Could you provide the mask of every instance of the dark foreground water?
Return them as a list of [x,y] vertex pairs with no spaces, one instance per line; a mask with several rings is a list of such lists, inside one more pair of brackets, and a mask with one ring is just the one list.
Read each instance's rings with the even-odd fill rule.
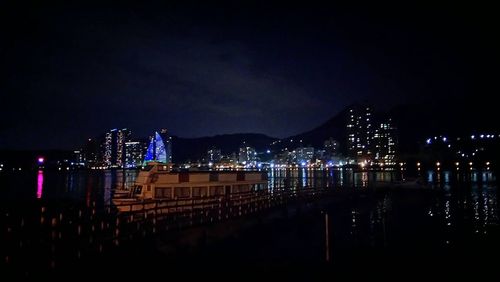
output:
[[[369,184],[398,179],[402,175],[394,173],[354,173],[347,171],[280,170],[271,172],[270,189],[284,185],[304,189],[326,186],[335,191],[329,198],[271,211],[267,214],[245,218],[216,226],[209,226],[176,234],[165,234],[125,246],[99,257],[88,259],[67,269],[60,270],[57,274],[95,277],[99,275],[121,278],[139,277],[150,278],[161,275],[189,278],[214,278],[219,280],[262,279],[271,276],[283,279],[322,280],[339,276],[354,278],[361,277],[386,277],[405,279],[417,277],[425,279],[470,276],[475,277],[495,274],[500,260],[500,235],[496,176],[490,172],[477,172],[458,174],[450,172],[425,172],[422,176],[431,184],[430,189],[398,188],[387,185],[377,185],[375,189]],[[83,204],[93,201],[104,204],[108,203],[114,189],[132,184],[136,171],[72,171],[66,172],[25,172],[0,175],[4,207],[19,203],[32,203],[37,201],[78,203]],[[194,233],[204,235],[190,240]]]

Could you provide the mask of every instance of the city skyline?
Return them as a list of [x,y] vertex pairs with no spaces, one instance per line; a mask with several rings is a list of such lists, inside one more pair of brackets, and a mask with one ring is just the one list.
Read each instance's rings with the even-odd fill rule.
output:
[[358,101],[369,103],[380,109],[387,110],[399,105],[436,103],[441,111],[456,115],[450,102],[464,105],[464,112],[489,117],[493,106],[484,98],[498,88],[495,82],[497,55],[496,41],[492,36],[493,19],[487,16],[478,19],[473,16],[489,10],[457,5],[453,7],[435,5],[433,10],[417,5],[411,9],[390,5],[359,8],[349,7],[295,6],[291,4],[284,7],[268,3],[199,4],[175,3],[138,6],[125,1],[118,6],[104,4],[97,9],[72,3],[49,6],[9,4],[2,9],[6,42],[1,49],[2,71],[0,125],[0,148],[11,149],[72,148],[86,138],[116,127],[129,127],[143,137],[156,128],[166,127],[177,136],[194,137],[243,132],[263,133],[273,137],[282,138],[303,132],[335,115],[347,106]]
[[427,277],[495,277],[497,261],[490,259],[500,252],[500,206],[499,201],[500,135],[495,94],[499,92],[500,39],[497,35],[500,22],[494,3],[425,2],[371,3],[316,2],[240,1],[42,1],[0,1],[0,223],[0,272],[4,277],[95,280],[99,277],[122,278],[174,277],[222,281],[236,278],[311,281],[341,278],[403,278],[414,272]]

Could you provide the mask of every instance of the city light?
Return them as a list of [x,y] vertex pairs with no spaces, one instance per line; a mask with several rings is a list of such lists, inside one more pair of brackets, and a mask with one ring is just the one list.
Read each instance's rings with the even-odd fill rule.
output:
[[37,161],[38,161],[38,164],[43,164],[45,160],[44,157],[39,157]]

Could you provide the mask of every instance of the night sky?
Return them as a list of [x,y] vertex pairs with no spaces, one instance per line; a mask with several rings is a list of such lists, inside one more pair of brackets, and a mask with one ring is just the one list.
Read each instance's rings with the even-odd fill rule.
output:
[[87,138],[97,136],[112,128],[125,127],[132,129],[136,137],[146,136],[157,128],[168,128],[172,134],[184,137],[194,137],[228,133],[262,133],[275,137],[286,137],[314,128],[354,102],[366,102],[381,110],[408,103],[420,103],[430,100],[467,102],[469,98],[498,94],[498,29],[499,23],[493,8],[445,5],[398,6],[388,5],[352,7],[315,5],[309,1],[296,5],[269,4],[265,1],[210,4],[142,4],[117,1],[112,4],[91,5],[87,3],[49,6],[26,2],[11,5],[1,1],[0,10],[0,149],[68,149],[80,146]]

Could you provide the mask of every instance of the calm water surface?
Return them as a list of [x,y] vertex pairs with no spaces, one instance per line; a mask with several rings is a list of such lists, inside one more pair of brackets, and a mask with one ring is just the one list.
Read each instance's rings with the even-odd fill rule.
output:
[[[499,214],[497,197],[498,183],[494,173],[476,171],[458,174],[450,171],[424,171],[420,176],[430,184],[431,189],[374,189],[371,184],[398,180],[407,176],[397,172],[357,173],[347,170],[280,169],[269,171],[269,190],[285,187],[292,189],[313,189],[317,187],[328,187],[335,191],[334,196],[327,200],[309,204],[299,210],[290,210],[290,216],[240,232],[234,237],[205,247],[194,252],[176,255],[174,260],[158,251],[158,245],[135,250],[131,255],[143,258],[143,264],[170,263],[173,271],[189,264],[201,268],[224,264],[234,269],[243,269],[251,264],[257,273],[269,272],[275,269],[309,269],[325,262],[325,214],[328,214],[331,263],[329,269],[349,271],[359,265],[381,269],[390,264],[417,269],[420,264],[436,267],[443,272],[451,267],[474,266],[481,265],[486,273],[491,267],[487,256],[496,256],[500,250]],[[4,207],[20,203],[30,203],[40,201],[88,204],[94,201],[99,204],[109,204],[114,190],[131,187],[138,171],[41,171],[0,173],[1,200]],[[121,263],[126,265],[133,259],[124,254]]]

